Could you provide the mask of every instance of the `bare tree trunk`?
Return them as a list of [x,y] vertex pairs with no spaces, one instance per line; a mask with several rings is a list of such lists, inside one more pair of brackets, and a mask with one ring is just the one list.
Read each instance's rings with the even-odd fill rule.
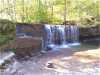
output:
[[16,0],[13,0],[14,4],[14,9],[13,10],[14,14],[14,18],[15,22],[17,22],[17,18],[16,11]]
[[66,26],[66,19],[67,7],[67,3],[66,2],[68,1],[64,0],[64,4],[65,2],[64,7],[64,23]]
[[[48,13],[48,4],[47,0],[45,0],[45,11],[46,9],[45,13]],[[46,22],[47,23],[51,22],[50,21],[49,18]],[[47,16],[47,18],[48,18],[48,17]]]
[[25,15],[24,11],[25,13],[24,4],[24,0],[22,0],[23,8],[22,7],[23,13],[21,16],[22,16],[22,22],[24,22],[25,21],[25,17],[24,13]]
[[[51,19],[53,19],[54,11],[53,3],[52,2],[51,8],[52,12],[51,15]],[[53,20],[52,21],[53,23]]]
[[[4,0],[2,0],[3,5],[2,6],[2,11],[5,7],[4,8],[5,3]],[[1,14],[2,17],[4,12],[5,14],[5,12],[4,10]]]

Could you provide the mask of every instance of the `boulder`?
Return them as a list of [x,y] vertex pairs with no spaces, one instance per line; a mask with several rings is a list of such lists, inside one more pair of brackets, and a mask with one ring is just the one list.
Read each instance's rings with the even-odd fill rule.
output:
[[[15,42],[14,42],[9,46],[12,50],[13,48],[15,53],[19,58],[19,56],[23,57],[28,56],[30,56],[39,52],[42,50],[42,40],[43,32],[44,28],[43,30],[44,26],[44,25],[39,24],[35,24],[21,23],[17,23],[16,28],[16,37]],[[26,36],[27,37],[24,36],[25,34]]]
[[35,39],[37,38],[16,38],[14,42],[11,44],[9,44],[9,48],[13,50],[15,52],[16,56],[20,57],[31,56],[34,54],[35,54],[41,51],[42,47],[42,42],[41,38]]

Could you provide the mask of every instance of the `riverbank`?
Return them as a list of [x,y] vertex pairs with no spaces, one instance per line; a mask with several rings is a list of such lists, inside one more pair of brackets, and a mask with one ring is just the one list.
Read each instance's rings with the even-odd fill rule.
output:
[[[91,46],[86,47],[88,46],[82,48],[81,46],[76,47],[78,48],[72,47],[74,48],[65,48],[57,50],[46,52],[48,53],[40,54],[36,55],[38,56],[31,57],[27,60],[19,60],[15,59],[13,64],[10,64],[8,68],[6,68],[4,72],[1,73],[1,75],[62,75],[60,74],[65,75],[79,75],[77,74],[82,75],[100,75],[100,58],[97,59],[99,60],[86,63],[79,60],[84,57],[79,54],[84,54],[85,51],[85,53],[87,52],[96,51],[94,50],[98,51],[99,47],[98,47],[94,49],[88,48]],[[47,66],[51,63],[52,63],[53,67],[52,66],[51,68]],[[91,56],[87,57],[88,58],[91,58],[89,57]],[[98,53],[97,51],[96,53]],[[85,55],[83,56],[85,57]],[[83,58],[85,59],[87,58],[85,58]],[[80,52],[82,53],[79,53]]]

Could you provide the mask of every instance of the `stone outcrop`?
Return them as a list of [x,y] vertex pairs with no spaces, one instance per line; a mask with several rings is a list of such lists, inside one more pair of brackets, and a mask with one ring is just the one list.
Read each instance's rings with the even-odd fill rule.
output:
[[29,38],[16,38],[14,42],[13,43],[9,45],[9,49],[10,48],[15,52],[16,56],[20,57],[31,56],[36,53],[41,51],[42,45],[42,40],[41,39]]
[[[39,53],[42,49],[43,43],[43,36],[47,35],[46,34],[44,30],[44,25],[38,24],[33,24],[35,25],[23,23],[18,23],[16,27],[17,28],[19,29],[16,29],[16,36],[17,36],[15,40],[16,41],[14,41],[10,44],[9,45],[7,48],[14,50],[14,51],[17,57],[18,56],[23,57],[28,55],[29,56],[30,56],[37,53],[38,51]],[[86,28],[80,27],[80,40],[85,40],[83,39],[91,38],[95,37],[100,36],[100,27],[96,26],[98,27],[88,27]],[[22,33],[20,34],[24,33],[29,36],[30,36],[32,37],[28,37],[26,38],[27,37],[20,38],[20,36],[23,36],[19,34]],[[58,31],[56,37],[57,37],[57,41],[59,38],[58,33],[59,35]],[[57,42],[59,42],[58,40]],[[55,39],[55,36],[54,37]],[[44,39],[45,41],[45,38]]]
[[[43,25],[37,24],[31,25],[33,24],[19,23],[16,25],[16,38],[11,44],[10,43],[8,48],[12,49],[15,53],[17,55],[15,56],[22,57],[22,58],[26,56],[31,56],[41,51],[42,49],[42,41],[43,29]],[[25,37],[22,35],[23,33],[28,36],[30,37]]]
[[16,36],[18,37],[22,35],[20,34],[24,34],[23,33],[29,36],[36,37],[42,37],[43,33],[44,28],[43,30],[44,26],[45,25],[39,24],[33,24],[21,23],[17,23],[16,28]]
[[83,27],[85,28],[81,27],[80,28],[80,40],[88,39],[93,38],[100,37],[100,27],[99,26],[95,26],[93,27]]

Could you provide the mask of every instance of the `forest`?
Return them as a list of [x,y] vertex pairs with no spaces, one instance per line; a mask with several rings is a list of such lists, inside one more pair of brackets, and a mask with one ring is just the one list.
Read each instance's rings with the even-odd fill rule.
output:
[[100,75],[100,0],[0,0],[0,75]]
[[[40,23],[57,24],[62,24],[67,21],[74,22],[78,23],[78,25],[85,26],[85,27],[95,25],[100,25],[100,0],[29,0],[31,1],[27,0],[0,0],[0,37],[1,41],[0,39],[0,44],[5,43],[7,40],[12,39],[13,36],[14,38],[15,32],[16,23]],[[6,38],[5,36],[6,34]]]
[[58,24],[68,20],[72,20],[79,21],[85,19],[89,19],[89,21],[91,17],[96,19],[98,22],[100,15],[100,0],[29,0],[31,1],[27,0],[0,0],[0,18],[3,19],[7,19],[15,22],[19,22],[36,23],[42,23],[40,22],[49,23],[54,23]]

